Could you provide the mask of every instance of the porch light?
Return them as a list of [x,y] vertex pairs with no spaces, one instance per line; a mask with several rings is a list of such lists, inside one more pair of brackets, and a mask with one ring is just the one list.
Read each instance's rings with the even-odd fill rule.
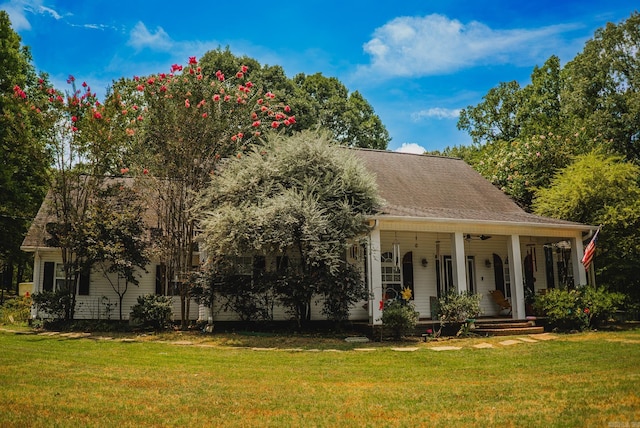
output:
[[421,262],[422,266],[426,268],[428,264],[428,260],[426,258],[422,258]]
[[485,266],[488,268],[492,267],[491,266],[491,261],[488,259],[486,259],[485,262]]

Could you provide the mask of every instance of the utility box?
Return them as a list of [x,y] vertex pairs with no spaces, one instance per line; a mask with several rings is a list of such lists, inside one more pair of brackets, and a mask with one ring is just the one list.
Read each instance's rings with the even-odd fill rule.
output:
[[33,282],[21,282],[23,283],[19,283],[19,296],[31,295],[33,292]]

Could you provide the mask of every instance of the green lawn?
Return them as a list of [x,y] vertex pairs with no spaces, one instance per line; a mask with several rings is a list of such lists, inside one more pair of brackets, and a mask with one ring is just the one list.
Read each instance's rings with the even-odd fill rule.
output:
[[[323,426],[448,426],[528,426],[532,427],[603,426],[640,426],[640,330],[613,332],[595,332],[556,336],[551,340],[505,345],[498,343],[513,338],[464,339],[425,343],[348,344],[310,338],[291,340],[234,335],[180,337],[181,342],[171,342],[167,336],[128,341],[18,334],[0,330],[0,427],[111,426],[243,426],[304,427]],[[435,352],[433,346],[457,346],[460,350]],[[258,344],[278,346],[280,349],[250,348]],[[399,352],[396,347],[419,348],[409,352]],[[474,348],[479,343],[490,343],[493,348]]]

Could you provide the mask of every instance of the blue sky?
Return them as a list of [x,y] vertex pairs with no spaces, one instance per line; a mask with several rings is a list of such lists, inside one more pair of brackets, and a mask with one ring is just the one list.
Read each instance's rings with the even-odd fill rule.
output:
[[328,77],[336,77],[351,91],[358,91],[368,100],[393,137],[388,149],[410,151],[433,150],[472,143],[467,134],[456,129],[459,109],[479,103],[488,90],[503,81],[517,80],[523,85],[528,83],[531,70],[554,54],[559,56],[563,64],[572,59],[599,28],[609,22],[620,23],[640,8],[636,0],[541,0],[530,2],[510,0],[483,1],[443,0],[362,1],[236,2],[198,2],[130,0],[61,1],[51,0],[0,0],[0,8],[9,12],[13,27],[31,49],[36,68],[49,74],[56,87],[64,90],[69,73],[88,83],[101,95],[114,79],[167,71],[172,63],[186,64],[189,56],[200,56],[209,50],[228,46],[235,55],[248,55],[263,64],[281,65],[290,78],[298,73],[313,74],[319,72]]

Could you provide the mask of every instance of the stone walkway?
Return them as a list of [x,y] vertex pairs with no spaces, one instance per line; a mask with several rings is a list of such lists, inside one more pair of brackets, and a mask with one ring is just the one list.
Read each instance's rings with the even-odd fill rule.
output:
[[[362,352],[372,352],[380,350],[389,349],[396,352],[415,352],[421,350],[434,351],[438,352],[445,351],[455,351],[467,348],[482,349],[491,349],[495,348],[537,343],[543,341],[553,340],[559,337],[549,333],[544,333],[519,337],[519,336],[493,343],[484,342],[476,343],[472,345],[455,346],[449,345],[438,345],[430,346],[428,343],[424,346],[388,347],[370,347],[354,348],[350,351],[334,349],[319,349],[250,347],[244,348],[253,351],[277,351],[277,350],[289,352],[349,352],[353,351]],[[80,339],[84,338],[96,340],[110,340],[128,343],[139,341],[134,338],[117,338],[106,336],[95,336],[89,333],[31,332],[20,331],[0,328],[0,331],[17,334],[34,334],[42,336],[57,336],[72,339]],[[186,340],[180,340],[178,341],[162,341],[165,343],[180,346],[221,347],[204,343],[198,343]],[[365,342],[362,340],[349,340],[347,337],[346,342]],[[230,348],[237,349],[235,346]]]

